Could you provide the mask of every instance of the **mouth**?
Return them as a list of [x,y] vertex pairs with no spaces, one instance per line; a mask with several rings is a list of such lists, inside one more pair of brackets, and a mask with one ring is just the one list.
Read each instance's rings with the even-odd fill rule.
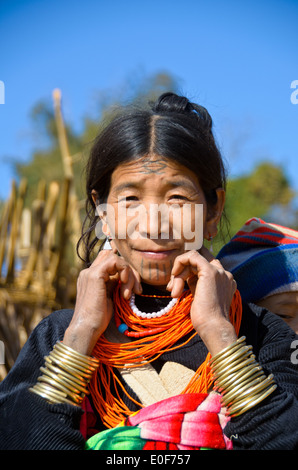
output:
[[168,249],[170,250],[162,249],[153,249],[143,250],[135,249],[141,256],[147,259],[158,260],[164,260],[168,258],[174,254],[176,250],[174,249]]

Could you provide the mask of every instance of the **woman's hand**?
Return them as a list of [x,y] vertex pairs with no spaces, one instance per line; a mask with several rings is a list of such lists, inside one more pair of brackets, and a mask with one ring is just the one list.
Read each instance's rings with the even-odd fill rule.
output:
[[178,256],[175,260],[172,271],[172,276],[167,288],[171,291],[172,297],[179,297],[183,291],[186,280],[190,288],[194,298],[191,309],[191,319],[194,327],[210,352],[213,356],[236,340],[237,338],[233,325],[229,322],[229,311],[232,299],[237,287],[236,283],[233,278],[232,274],[224,270],[219,260],[215,259],[204,246],[199,253],[196,251],[190,251]]
[[100,252],[91,266],[80,273],[77,283],[77,294],[74,314],[70,324],[65,333],[63,341],[64,343],[82,354],[90,355],[98,339],[106,329],[112,317],[113,311],[112,293],[118,281],[121,280],[121,292],[124,298],[129,298],[132,292],[141,293],[140,276],[134,272],[124,259],[116,254],[114,250],[105,250]]

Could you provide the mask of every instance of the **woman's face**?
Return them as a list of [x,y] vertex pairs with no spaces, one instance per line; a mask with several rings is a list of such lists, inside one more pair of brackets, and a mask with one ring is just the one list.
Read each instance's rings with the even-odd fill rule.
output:
[[224,201],[224,190],[218,190],[218,206],[212,216],[208,215],[206,200],[197,177],[192,171],[173,161],[155,157],[144,157],[139,160],[119,165],[112,174],[109,195],[107,201],[107,209],[106,224],[103,228],[105,233],[112,236],[114,245],[120,254],[141,277],[144,282],[158,286],[165,286],[169,281],[174,259],[179,255],[190,249],[198,249],[202,246],[203,238],[208,238],[216,235],[216,225],[220,218]]

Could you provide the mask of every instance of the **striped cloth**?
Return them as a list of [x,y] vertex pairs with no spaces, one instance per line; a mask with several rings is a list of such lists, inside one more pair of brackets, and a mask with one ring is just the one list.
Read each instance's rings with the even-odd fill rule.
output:
[[229,242],[221,250],[217,256],[225,269],[233,274],[244,302],[256,302],[264,298],[274,294],[293,291],[298,291],[298,232],[289,228],[274,224],[269,223],[259,218],[250,218]]
[[212,392],[208,394],[183,394],[165,399],[144,408],[128,417],[123,423],[115,428],[101,432],[88,439],[85,449],[90,450],[233,450],[232,442],[225,435],[223,431],[229,419],[221,405],[221,399],[219,394]]

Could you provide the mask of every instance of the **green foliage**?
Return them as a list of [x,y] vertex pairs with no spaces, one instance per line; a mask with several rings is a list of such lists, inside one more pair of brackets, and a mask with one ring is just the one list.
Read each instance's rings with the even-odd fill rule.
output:
[[[268,161],[259,163],[250,174],[236,178],[230,179],[227,184],[226,204],[225,207],[226,215],[229,222],[229,232],[226,227],[224,230],[225,241],[235,234],[247,220],[253,217],[258,217],[266,219],[273,208],[278,208],[288,209],[294,197],[294,193],[282,168]],[[223,244],[223,239],[217,243],[217,251]]]
[[250,176],[247,183],[247,191],[251,193],[255,199],[262,202],[267,210],[269,206],[276,204],[287,205],[293,197],[293,192],[289,186],[289,183],[284,173],[283,169],[268,162],[264,162],[257,166],[253,173]]

